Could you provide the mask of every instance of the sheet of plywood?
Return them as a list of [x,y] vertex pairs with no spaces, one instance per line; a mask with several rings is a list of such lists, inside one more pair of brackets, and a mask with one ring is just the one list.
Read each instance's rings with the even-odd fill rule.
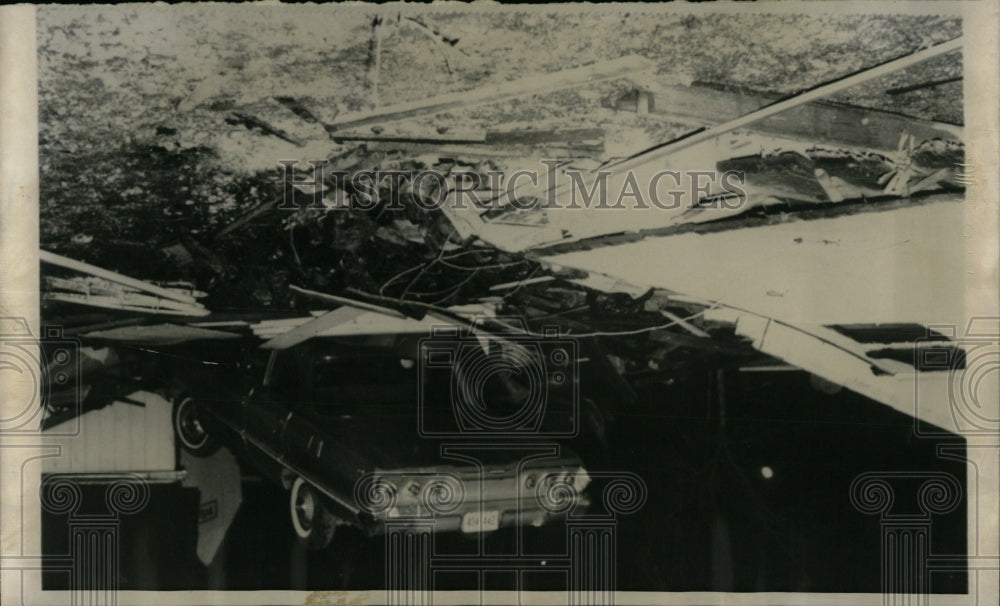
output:
[[127,396],[129,401],[117,401],[101,409],[89,411],[66,423],[79,423],[79,432],[71,436],[60,436],[62,424],[46,430],[51,436],[45,442],[60,446],[61,456],[44,459],[42,473],[100,474],[105,473],[130,472],[142,474],[174,471],[176,466],[174,437],[171,418],[171,403],[155,393],[140,391]]
[[544,261],[564,267],[611,276],[631,284],[660,288],[723,304],[792,323],[831,324],[905,322],[964,325],[965,254],[964,249],[964,207],[960,197],[936,203],[897,207],[893,210],[706,233],[686,233],[543,257]]

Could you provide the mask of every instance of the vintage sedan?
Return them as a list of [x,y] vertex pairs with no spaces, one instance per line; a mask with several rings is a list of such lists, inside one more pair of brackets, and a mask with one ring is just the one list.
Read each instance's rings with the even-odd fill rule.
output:
[[[385,532],[386,527],[432,527],[434,532],[484,533],[511,526],[541,525],[574,512],[580,513],[589,505],[585,491],[590,479],[579,458],[548,433],[536,431],[439,432],[454,416],[456,367],[427,367],[419,362],[428,345],[410,334],[386,334],[312,338],[288,348],[255,350],[249,385],[239,396],[224,389],[189,391],[175,397],[174,426],[179,444],[191,453],[206,455],[223,443],[289,491],[290,514],[295,533],[309,548],[320,549],[328,545],[338,524],[354,525],[373,535]],[[493,420],[515,415],[528,390],[519,382],[528,375],[506,365],[476,384],[481,396],[474,404]],[[561,386],[542,385],[546,415],[573,415],[565,394],[567,373],[560,373]],[[486,357],[475,364],[481,377],[493,358]]]

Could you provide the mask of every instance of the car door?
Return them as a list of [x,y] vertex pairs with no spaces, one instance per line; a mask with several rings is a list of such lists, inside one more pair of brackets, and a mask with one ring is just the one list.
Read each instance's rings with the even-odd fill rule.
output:
[[283,442],[283,433],[291,416],[294,403],[300,396],[301,390],[302,359],[297,350],[291,349],[272,352],[265,371],[262,384],[247,397],[245,408],[245,423],[244,440],[251,450],[273,459],[283,458],[286,454]]
[[[319,474],[336,490],[353,490],[353,483],[361,473],[399,462],[390,452],[407,441],[412,442],[417,436],[415,401],[416,370],[410,365],[402,365],[398,354],[392,346],[396,339],[392,337],[371,337],[347,342],[319,339],[303,346],[303,366],[306,370],[299,385],[301,389],[283,433],[284,447],[290,461],[304,470]],[[405,433],[410,435],[401,436],[401,409]]]
[[372,467],[374,463],[364,452],[369,449],[359,447],[354,425],[357,407],[345,393],[352,393],[357,387],[354,383],[361,368],[356,352],[320,339],[300,346],[300,376],[298,396],[291,406],[292,412],[287,419],[282,436],[284,451],[288,456],[290,466],[312,476],[330,492],[349,498],[353,492],[353,485],[362,470]]

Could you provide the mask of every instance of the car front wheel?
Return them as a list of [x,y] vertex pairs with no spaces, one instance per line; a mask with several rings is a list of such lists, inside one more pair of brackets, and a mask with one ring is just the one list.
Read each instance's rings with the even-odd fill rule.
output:
[[328,509],[324,503],[321,494],[301,477],[296,477],[292,485],[290,493],[290,510],[293,527],[298,538],[308,549],[315,550],[323,549],[331,542],[337,523],[337,519]]

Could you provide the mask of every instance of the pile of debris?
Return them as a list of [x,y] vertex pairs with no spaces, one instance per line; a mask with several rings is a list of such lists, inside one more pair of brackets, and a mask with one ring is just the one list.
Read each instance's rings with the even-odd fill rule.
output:
[[[330,307],[362,309],[383,320],[471,322],[468,310],[523,319],[524,325],[498,328],[543,335],[548,328],[585,341],[630,384],[659,380],[709,359],[738,365],[762,357],[741,339],[731,323],[714,321],[709,313],[720,303],[644,284],[629,284],[608,273],[576,269],[551,261],[554,255],[644,238],[795,220],[814,215],[837,216],[923,203],[931,196],[963,190],[961,127],[817,101],[822,96],[886,73],[888,63],[753,110],[762,100],[745,90],[742,95],[701,85],[668,90],[670,105],[655,102],[661,91],[641,87],[607,100],[608,108],[688,123],[690,131],[660,145],[621,158],[609,155],[602,127],[501,129],[477,132],[419,126],[420,117],[528,94],[554,91],[646,72],[652,64],[638,56],[482,89],[338,116],[328,124],[295,98],[279,98],[276,103],[313,127],[322,126],[336,150],[324,158],[282,163],[283,177],[270,191],[256,191],[255,202],[229,215],[214,234],[184,235],[159,247],[157,264],[175,268],[174,284],[153,285],[51,254],[42,259],[62,271],[83,271],[86,278],[70,278],[47,270],[45,299],[49,321],[67,324],[66,306],[84,305],[114,311],[76,321],[77,334],[90,334],[125,314],[141,314],[140,324],[154,324],[161,315],[174,316],[181,325],[270,341],[325,317]],[[717,172],[736,171],[745,176],[742,204],[729,213],[699,213],[713,198],[691,199],[689,207],[653,216],[616,213],[642,224],[615,223],[611,214],[549,213],[544,204],[545,188],[510,189],[504,181],[539,158],[560,158],[558,166],[584,167],[596,179],[605,169],[624,173],[683,150],[710,150]],[[228,112],[225,119],[233,126],[299,146],[295,128],[246,112]],[[960,47],[955,41],[899,59],[895,69]],[[459,214],[455,209],[459,194],[473,205]],[[799,112],[798,120],[776,120],[782,111]]]

